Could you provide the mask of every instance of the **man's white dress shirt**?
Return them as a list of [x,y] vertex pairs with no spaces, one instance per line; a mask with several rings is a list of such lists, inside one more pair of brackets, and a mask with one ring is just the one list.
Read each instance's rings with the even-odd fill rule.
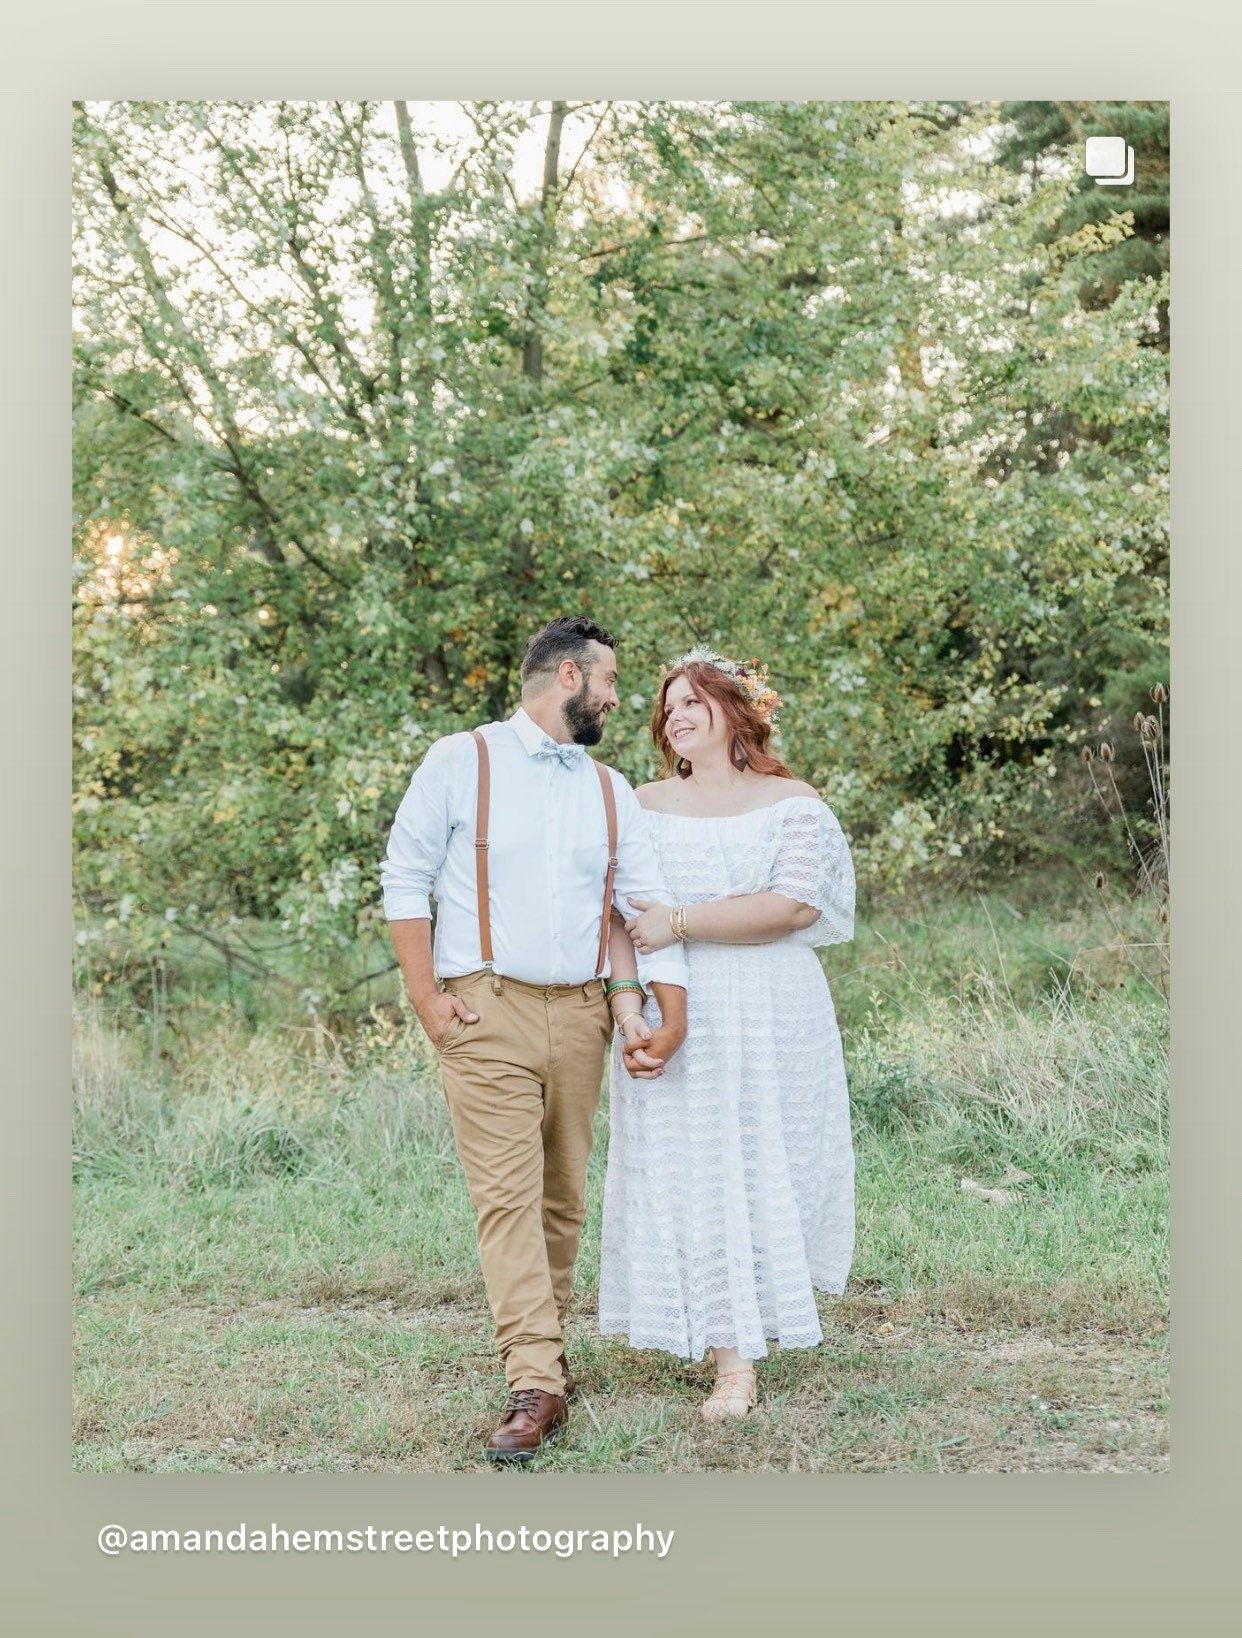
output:
[[[608,854],[607,821],[598,776],[582,746],[558,746],[520,707],[508,721],[484,725],[491,769],[488,860],[490,921],[495,973],[533,984],[578,984],[595,976]],[[477,907],[475,841],[479,753],[469,733],[458,733],[435,742],[415,772],[395,818],[381,872],[385,914],[388,920],[431,918],[430,897],[437,901],[433,962],[439,978],[457,976],[483,967]],[[619,840],[613,902],[626,918],[634,914],[629,895],[669,903],[643,810],[626,780],[608,767],[616,798]],[[687,986],[687,967],[684,952],[678,945],[649,955],[636,955],[640,980]]]

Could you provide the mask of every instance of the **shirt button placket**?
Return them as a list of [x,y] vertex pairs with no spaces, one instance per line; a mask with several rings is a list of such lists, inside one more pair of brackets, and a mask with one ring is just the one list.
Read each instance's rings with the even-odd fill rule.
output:
[[[560,804],[557,800],[554,786],[550,796],[552,846],[552,866],[550,900],[550,917],[552,937],[552,978],[559,981],[561,959],[559,903],[559,878],[557,863],[561,856]],[[552,760],[549,764],[549,774],[554,775],[561,771],[559,764]]]

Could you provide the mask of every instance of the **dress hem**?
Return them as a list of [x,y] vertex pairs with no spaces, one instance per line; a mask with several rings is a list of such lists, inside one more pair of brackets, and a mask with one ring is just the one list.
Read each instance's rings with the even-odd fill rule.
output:
[[768,1357],[767,1342],[775,1343],[781,1351],[814,1348],[823,1345],[823,1332],[815,1339],[782,1341],[778,1334],[765,1334],[765,1345],[761,1352],[752,1353],[740,1347],[735,1335],[732,1339],[715,1338],[705,1340],[699,1352],[686,1351],[663,1342],[647,1341],[636,1341],[622,1329],[605,1329],[601,1327],[600,1337],[623,1342],[635,1351],[650,1351],[661,1352],[689,1362],[700,1363],[706,1358],[708,1351],[716,1347],[737,1349],[745,1358],[762,1359]]

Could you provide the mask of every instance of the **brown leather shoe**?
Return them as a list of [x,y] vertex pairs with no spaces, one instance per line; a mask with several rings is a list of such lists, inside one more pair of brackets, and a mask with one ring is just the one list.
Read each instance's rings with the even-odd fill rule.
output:
[[550,1394],[538,1389],[512,1390],[499,1423],[485,1447],[484,1454],[490,1460],[496,1462],[523,1461],[531,1459],[543,1445],[558,1436],[569,1419],[565,1396]]
[[565,1397],[567,1401],[572,1400],[577,1392],[578,1386],[571,1373],[566,1354],[563,1352],[558,1358],[558,1363],[562,1370],[565,1381]]

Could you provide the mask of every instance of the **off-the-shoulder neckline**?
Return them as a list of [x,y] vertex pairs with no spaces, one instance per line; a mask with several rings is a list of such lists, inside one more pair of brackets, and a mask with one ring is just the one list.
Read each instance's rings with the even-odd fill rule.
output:
[[768,813],[780,807],[798,802],[805,803],[812,803],[819,807],[827,808],[827,804],[818,796],[794,795],[735,814],[719,815],[702,815],[678,813],[674,811],[651,808],[644,808],[643,813],[695,822],[726,822]]

